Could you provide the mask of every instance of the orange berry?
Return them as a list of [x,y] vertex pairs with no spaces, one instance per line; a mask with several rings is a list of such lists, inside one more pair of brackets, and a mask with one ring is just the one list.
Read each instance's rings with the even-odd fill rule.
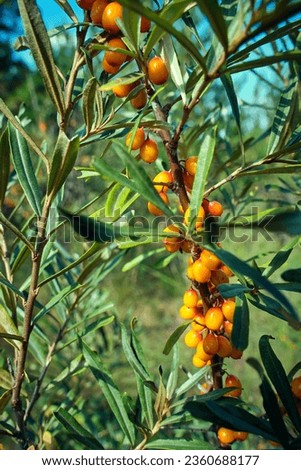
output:
[[228,338],[224,337],[226,336],[219,335],[218,338],[218,343],[219,345],[217,354],[221,357],[225,358],[226,357],[230,357],[232,352],[232,346]]
[[[132,142],[131,150],[136,150],[140,148],[143,144],[145,140],[145,135],[144,130],[143,128],[139,128],[137,129]],[[126,137],[126,146],[129,147],[131,142],[132,136],[132,131],[128,133]]]
[[102,66],[104,71],[109,74],[116,74],[119,70],[120,67],[118,66],[113,66],[107,62],[106,58],[104,57],[102,61]]
[[[127,58],[127,54],[126,53],[108,50],[106,50],[105,55],[105,57],[108,63],[114,66],[117,65],[121,65],[125,62]],[[126,45],[125,44],[122,40],[121,38],[112,38],[112,39],[108,41],[107,46],[111,48],[126,49],[127,49]]]
[[[179,250],[181,246],[182,240],[182,238],[178,237],[167,237],[163,239],[164,246],[165,244],[165,249],[170,252],[173,253]],[[175,232],[177,233],[181,233],[180,229],[174,225],[170,225],[166,227],[165,227],[163,231],[171,233]],[[160,194],[165,194],[166,197],[166,193],[162,193]]]
[[235,439],[235,431],[232,430],[224,427],[221,427],[218,429],[217,436],[221,444],[225,444],[225,445],[233,443]]
[[157,143],[153,140],[149,138],[147,138],[144,142],[140,149],[140,156],[143,161],[147,163],[152,163],[157,159],[159,152]]
[[149,31],[151,25],[151,21],[147,18],[143,16],[141,17],[140,30],[143,34],[144,33]]
[[232,346],[232,350],[230,356],[232,358],[235,360],[237,360],[241,358],[243,354],[243,352],[242,351],[237,349],[233,347]]
[[118,2],[112,1],[114,2],[109,3],[105,8],[102,15],[102,24],[104,29],[110,33],[115,34],[117,34],[120,30],[119,26],[115,23],[118,18],[122,19],[123,9],[122,5]]
[[79,7],[86,10],[90,10],[92,8],[93,4],[96,1],[94,0],[76,0]]
[[195,176],[196,172],[197,164],[198,157],[194,156],[193,157],[189,157],[185,162],[185,168],[186,172],[193,176]]
[[147,94],[145,89],[141,89],[138,94],[132,98],[130,102],[135,109],[141,109],[146,105],[147,101]]
[[230,337],[232,333],[233,327],[233,323],[231,323],[231,322],[227,320],[223,322],[224,330],[226,334]]
[[198,301],[198,294],[193,288],[189,288],[191,289],[185,291],[184,294],[183,299],[184,305],[186,305],[188,307],[197,307]]
[[295,397],[301,399],[301,376],[297,376],[299,377],[296,377],[292,380],[291,385],[292,392]]
[[192,363],[195,367],[200,368],[202,368],[207,365],[207,361],[205,361],[202,359],[196,354],[195,354],[192,359]]
[[223,208],[222,204],[217,201],[210,201],[208,205],[208,211],[210,215],[215,216],[221,216],[223,212]]
[[186,305],[182,305],[179,311],[180,317],[184,319],[184,320],[188,320],[192,319],[196,316],[197,312],[197,309],[193,307],[187,307]]
[[212,333],[208,333],[206,337],[204,338],[203,342],[203,346],[204,352],[211,355],[215,355],[217,353],[219,345],[218,340],[216,335]]
[[102,25],[102,17],[104,10],[107,6],[108,5],[108,1],[106,0],[95,0],[92,5],[91,7],[91,11],[90,15],[91,17],[91,21],[95,24]]
[[233,276],[233,272],[227,267],[229,266],[223,265],[222,265],[220,269],[229,277],[232,277]]
[[197,260],[193,263],[192,267],[192,271],[194,280],[200,283],[206,283],[210,280],[211,272],[202,262],[199,258],[198,260]]
[[[152,203],[150,202],[148,202],[147,206],[148,210],[152,215],[156,216],[160,216],[164,214],[164,212],[159,208]],[[169,204],[169,200],[167,194],[162,192],[163,193],[159,193],[159,195],[164,203],[167,205]]]
[[196,348],[200,342],[202,338],[201,339],[200,333],[194,330],[190,330],[185,336],[184,339],[185,345],[190,348]]
[[[159,192],[167,192],[169,188],[168,184],[170,186],[173,182],[173,176],[171,172],[169,171],[162,171],[155,176],[152,181],[153,181],[155,189]],[[163,183],[161,184],[158,183]]]
[[221,308],[224,316],[229,322],[233,323],[234,314],[235,310],[235,301],[228,299],[226,300],[225,300]]
[[[202,228],[205,217],[205,213],[203,207],[201,206],[197,215],[196,220],[195,228],[197,229]],[[188,207],[184,214],[184,222],[187,226],[189,224],[190,220],[190,211],[191,213],[190,207]]]
[[189,240],[183,240],[181,244],[181,250],[187,253],[190,253],[191,252],[192,244]]
[[187,272],[186,272],[188,279],[192,280],[196,280],[194,278],[193,269],[193,265],[189,265],[187,268]]
[[215,331],[219,330],[219,329],[223,323],[224,318],[221,309],[218,307],[212,307],[207,310],[207,311],[205,315],[205,319],[206,325],[207,328],[212,330]]
[[168,78],[169,74],[168,70],[162,58],[157,56],[154,56],[148,63],[147,70],[148,68],[148,74],[150,81],[157,85],[160,85],[166,82]]
[[213,285],[214,284],[216,286],[221,285],[219,284],[229,283],[229,279],[223,271],[219,270],[214,270],[211,275],[211,279],[210,279]]
[[196,353],[202,360],[207,361],[211,359],[212,357],[212,355],[211,354],[207,354],[204,350],[203,345],[203,341],[201,340],[198,344],[197,346]]
[[193,186],[194,180],[194,176],[189,174],[190,173],[186,172],[187,171],[183,172],[183,179],[185,186],[188,191],[191,191]]
[[248,432],[240,431],[236,431],[234,432],[235,436],[235,440],[243,441],[247,439],[249,434]]
[[238,397],[241,395],[242,391],[242,385],[238,377],[234,375],[228,375],[226,378],[225,382],[225,386],[228,387],[236,387],[236,389],[226,393],[225,396]]
[[193,320],[192,325],[191,324],[193,330],[198,331],[203,331],[205,328],[205,317],[203,314],[199,313],[198,313],[194,316]]
[[[214,270],[218,269],[221,263],[220,259],[213,253],[205,249],[203,249],[201,253],[201,254],[200,258],[204,265],[208,267],[208,269],[213,270]],[[203,208],[202,208],[204,212],[205,215],[205,212]]]
[[127,96],[133,90],[134,86],[131,82],[131,84],[124,84],[120,83],[119,85],[115,85],[112,89],[112,90],[116,97],[123,98]]

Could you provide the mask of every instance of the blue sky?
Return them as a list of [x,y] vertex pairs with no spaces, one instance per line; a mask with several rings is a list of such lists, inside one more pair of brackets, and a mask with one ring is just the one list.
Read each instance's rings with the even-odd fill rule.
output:
[[[53,0],[37,0],[37,3],[41,10],[43,15],[43,18],[46,24],[47,29],[58,25],[64,23],[68,23],[72,20],[65,14],[60,6]],[[69,2],[72,7],[78,16],[80,20],[83,15],[83,10],[79,8],[75,0],[69,0]]]

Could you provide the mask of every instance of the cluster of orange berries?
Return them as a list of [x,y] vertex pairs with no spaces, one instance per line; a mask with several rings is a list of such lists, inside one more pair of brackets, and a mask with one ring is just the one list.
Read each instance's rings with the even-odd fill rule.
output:
[[297,400],[301,400],[301,376],[294,377],[291,383],[291,389],[294,396]]
[[132,131],[127,134],[126,139],[126,143],[127,147],[131,150],[139,150],[139,157],[145,162],[150,164],[154,162],[158,157],[159,153],[158,146],[155,140],[151,139],[150,137],[146,137],[144,129],[142,128],[138,128],[133,137],[132,135]]
[[[84,9],[90,11],[90,16],[92,23],[103,28],[108,33],[110,38],[107,42],[108,49],[105,53],[103,58],[102,65],[104,71],[109,74],[115,74],[119,72],[121,65],[133,58],[128,53],[128,49],[124,41],[120,36],[121,32],[117,21],[123,19],[123,7],[119,2],[104,0],[77,0],[78,5]],[[113,93],[120,98],[126,98],[133,90],[139,86],[139,88],[130,101],[133,107],[137,109],[143,108],[147,102],[147,93],[145,87],[140,87],[141,81],[135,81],[131,83],[123,83],[120,79],[121,83],[112,88]],[[169,76],[169,72],[165,63],[161,57],[155,56],[148,61],[147,66],[147,74],[148,78],[153,84],[158,85],[164,84],[167,80]],[[151,25],[150,20],[141,16],[140,25],[140,31],[143,33],[149,32]]]
[[[216,303],[204,313],[203,302],[199,297],[197,291],[192,287],[184,292],[183,303],[179,311],[180,317],[185,320],[191,320],[191,328],[186,334],[184,340],[186,346],[195,350],[192,360],[194,366],[200,368],[211,364],[213,356],[217,355],[223,358],[230,357],[234,359],[238,359],[242,357],[242,352],[233,347],[231,343],[231,334],[233,326],[233,320],[235,309],[235,299],[228,299],[224,300],[220,296],[216,299]],[[206,250],[202,250],[203,258],[212,260],[212,253]],[[208,289],[213,292],[216,286],[212,282]],[[193,266],[197,261],[192,263],[189,267]]]

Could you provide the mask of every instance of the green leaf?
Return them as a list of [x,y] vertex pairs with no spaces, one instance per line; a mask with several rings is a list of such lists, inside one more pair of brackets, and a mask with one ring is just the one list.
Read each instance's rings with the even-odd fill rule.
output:
[[74,12],[74,11],[67,0],[55,0],[60,6],[64,11],[70,18],[73,22],[74,23],[78,23],[78,20]]
[[264,58],[249,61],[245,61],[240,64],[238,64],[228,67],[221,71],[221,73],[238,73],[244,71],[251,70],[256,68],[265,67],[277,63],[285,61],[300,61],[301,57],[301,53],[297,51],[287,51],[289,52],[277,53],[272,56],[262,57]]
[[164,348],[163,353],[163,354],[168,355],[172,349],[175,344],[179,339],[183,333],[188,327],[191,323],[191,321],[189,321],[182,324],[178,327],[176,329],[171,335],[167,341]]
[[116,385],[113,381],[111,376],[105,368],[98,354],[94,352],[83,342],[82,343],[84,357],[103,392],[104,395],[112,411],[122,430],[129,440],[132,446],[134,445],[135,437],[135,430],[133,425],[129,418],[124,405],[121,394]]
[[41,195],[31,159],[27,142],[21,134],[9,123],[8,125],[9,131],[9,140],[12,158],[14,165],[20,184],[29,203],[36,215],[41,216]]
[[239,139],[242,156],[242,160],[244,164],[245,159],[245,155],[244,142],[242,132],[241,124],[240,113],[237,96],[235,90],[233,81],[231,76],[229,73],[221,75],[221,80],[224,87],[229,100],[234,118],[236,123]]
[[127,8],[123,8],[123,15],[121,23],[121,29],[126,37],[130,40],[131,45],[137,53],[139,52],[140,38],[140,15],[134,12]]
[[284,423],[283,417],[279,406],[279,402],[267,378],[263,374],[262,378],[262,382],[260,388],[263,400],[263,405],[270,423],[274,431],[283,447],[287,449],[288,444],[290,437],[288,432]]
[[249,334],[249,310],[247,301],[244,295],[242,298],[242,306],[236,306],[234,316],[233,326],[233,330],[231,334],[231,342],[235,348],[241,351],[245,350],[248,346]]
[[167,64],[170,71],[171,78],[176,88],[180,92],[184,106],[187,103],[187,98],[185,88],[186,85],[184,79],[180,66],[176,51],[171,37],[168,35],[163,36],[163,61]]
[[263,274],[267,279],[286,262],[295,247],[299,242],[300,238],[300,235],[293,240],[288,243],[284,246],[277,253],[272,259],[269,263],[268,267],[264,270]]
[[228,47],[227,25],[223,15],[222,8],[218,5],[217,0],[212,0],[208,1],[204,0],[196,0],[201,10],[207,18],[209,22],[212,29],[216,35],[226,51],[227,51]]
[[281,362],[277,357],[270,344],[271,337],[264,335],[259,339],[259,348],[262,361],[267,373],[277,392],[281,401],[294,425],[299,433],[301,432],[301,419],[294,399],[292,393],[289,382]]
[[206,134],[203,142],[201,145],[200,151],[198,157],[196,173],[194,180],[191,197],[190,208],[190,215],[189,220],[188,233],[194,232],[195,222],[203,199],[206,182],[209,171],[213,159],[215,144],[217,127],[213,127]]
[[81,287],[81,286],[76,284],[76,285],[67,286],[63,289],[50,300],[35,316],[33,320],[34,325],[35,324],[54,307],[61,302],[72,293]]
[[13,114],[1,98],[0,99],[0,110],[9,121],[18,131],[24,138],[27,142],[31,148],[44,162],[46,166],[47,169],[48,166],[48,160],[38,146],[33,140],[27,133],[18,120]]
[[0,387],[6,390],[11,390],[13,385],[12,380],[13,380],[11,374],[6,370],[1,368],[0,371]]
[[53,197],[55,196],[65,182],[69,174],[73,168],[77,157],[79,146],[80,141],[78,135],[69,140],[65,133],[62,130],[59,134],[54,151],[52,158],[50,173],[49,177],[47,190],[47,194]]
[[252,289],[249,288],[240,284],[221,284],[217,286],[217,287],[223,298],[229,298],[233,297],[240,296],[244,293],[249,293]]
[[168,207],[162,200],[155,189],[148,175],[144,169],[133,157],[123,145],[116,142],[116,146],[118,149],[118,154],[123,161],[124,165],[127,167],[132,179],[128,178],[123,174],[116,170],[110,165],[101,160],[96,161],[94,164],[95,169],[102,175],[114,181],[116,181],[129,188],[133,191],[138,193],[147,201],[151,202],[163,211],[167,215],[172,215],[172,211]]
[[189,402],[183,407],[187,410],[197,419],[206,420],[215,424],[216,425],[224,426],[232,429],[244,431],[259,435],[269,440],[275,440],[275,436],[269,423],[262,419],[258,418],[247,411],[237,406],[231,405],[227,398],[223,406],[216,400],[208,401],[205,403],[194,401]]
[[47,92],[55,105],[58,112],[63,116],[65,109],[64,101],[59,78],[53,56],[50,42],[47,31],[43,22],[41,14],[35,0],[18,0],[19,9],[27,39],[34,59],[43,79]]
[[11,334],[13,337],[17,337],[19,338],[18,330],[16,326],[8,312],[4,306],[0,304],[0,333],[3,333],[3,337],[8,336],[7,341],[11,344],[12,344],[17,348],[18,348],[18,344],[17,344],[15,339],[13,340],[9,340]]
[[126,357],[128,361],[135,373],[137,373],[141,378],[142,379],[146,381],[151,379],[150,375],[148,373],[145,369],[143,365],[139,360],[135,351],[132,346],[127,333],[125,326],[122,324],[120,325],[121,329],[121,338],[123,350]]
[[148,441],[148,442],[145,446],[146,449],[161,450],[192,450],[190,451],[197,450],[213,450],[214,448],[208,442],[200,440],[196,440],[174,439],[166,439],[160,438],[162,439],[156,439]]
[[12,393],[12,391],[10,390],[6,390],[0,397],[0,415],[3,413],[6,407],[10,401]]
[[272,217],[268,216],[260,221],[258,225],[260,227],[262,227],[269,232],[280,232],[287,233],[291,235],[300,235],[301,231],[301,211],[297,210],[291,211],[288,208],[285,213],[281,213],[277,214]]
[[140,79],[144,77],[144,74],[135,72],[120,78],[114,79],[111,80],[106,83],[102,84],[99,88],[100,91],[111,91],[115,86],[120,85],[124,85],[131,84],[136,82]]
[[178,397],[184,394],[190,390],[199,383],[202,378],[207,374],[210,369],[210,367],[204,367],[198,371],[194,374],[189,377],[176,391],[175,396]]
[[0,188],[0,208],[1,208],[4,200],[9,179],[10,169],[10,151],[9,142],[8,129],[6,128],[2,133],[0,137],[0,179],[1,183]]
[[160,377],[160,381],[156,398],[154,405],[154,409],[156,413],[159,422],[160,421],[161,421],[164,415],[166,407],[167,396],[166,393],[166,388],[163,382],[161,370],[159,368]]
[[173,357],[170,371],[166,387],[167,400],[171,400],[173,396],[178,383],[179,367],[179,346],[177,342],[174,347]]
[[295,107],[298,106],[299,97],[298,96],[298,84],[296,79],[292,81],[292,82],[282,94],[276,112],[272,126],[270,137],[267,150],[267,154],[270,154],[280,149],[284,144],[287,137],[287,132],[291,133],[292,120],[294,116],[295,111]]
[[83,115],[86,127],[86,134],[88,134],[92,128],[94,120],[95,114],[95,100],[97,88],[97,81],[95,77],[90,78],[83,91],[82,100],[82,107]]
[[196,46],[181,32],[174,28],[172,24],[181,17],[183,13],[192,7],[193,3],[187,3],[187,0],[178,0],[177,3],[171,3],[163,8],[160,14],[153,12],[151,9],[144,7],[138,2],[132,2],[132,0],[122,0],[119,2],[126,6],[130,9],[151,20],[156,25],[152,27],[152,30],[147,40],[144,52],[145,57],[148,57],[154,47],[164,35],[167,32],[176,38],[179,43],[187,50],[204,71],[206,71],[206,65],[203,57]]
[[287,299],[278,289],[256,269],[250,266],[246,263],[242,261],[234,255],[211,244],[212,245],[208,245],[208,249],[215,252],[215,253],[234,273],[241,274],[250,278],[258,288],[262,288],[266,290],[271,294],[282,304],[285,309],[283,312],[283,315],[291,326],[298,329],[300,326],[300,322],[296,313],[290,302]]
[[[89,449],[98,450],[105,450],[101,444],[94,436],[94,435],[84,428],[66,409],[61,408],[57,411],[53,413],[58,420],[68,431],[72,433],[73,438],[79,437],[84,438],[85,442]],[[82,442],[82,440],[79,441]]]
[[134,268],[140,264],[147,259],[157,254],[161,253],[165,251],[165,248],[157,248],[157,249],[144,252],[137,256],[132,258],[132,259],[125,264],[122,268],[122,272],[126,272]]
[[291,269],[287,270],[281,274],[282,279],[289,282],[301,283],[301,268],[296,268],[298,269]]

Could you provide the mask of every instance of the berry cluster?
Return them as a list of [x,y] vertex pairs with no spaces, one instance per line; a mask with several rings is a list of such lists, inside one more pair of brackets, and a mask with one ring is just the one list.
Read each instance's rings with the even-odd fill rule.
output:
[[145,162],[149,164],[155,162],[159,154],[158,146],[156,141],[145,135],[145,132],[143,128],[138,128],[133,137],[132,132],[127,133],[126,142],[127,147],[131,150],[139,150],[139,158]]
[[[92,23],[99,27],[103,28],[108,35],[108,39],[106,45],[108,48],[105,53],[102,62],[103,70],[108,74],[114,75],[118,73],[123,64],[132,60],[132,55],[128,54],[129,50],[122,37],[122,33],[118,24],[118,20],[123,20],[123,7],[119,2],[104,0],[77,0],[78,5],[89,12]],[[116,97],[121,98],[126,98],[131,92],[132,96],[130,101],[133,107],[137,109],[141,109],[146,105],[148,97],[145,84],[144,85],[140,79],[127,84],[125,80],[120,79],[120,84],[115,85],[112,90]],[[144,67],[139,64],[139,68],[145,72],[146,80],[151,82],[154,85],[162,85],[167,81],[169,74],[167,67],[162,58],[158,56],[154,56],[148,60]],[[150,30],[151,24],[150,20],[141,16],[140,23],[140,29],[141,33],[146,33]]]

